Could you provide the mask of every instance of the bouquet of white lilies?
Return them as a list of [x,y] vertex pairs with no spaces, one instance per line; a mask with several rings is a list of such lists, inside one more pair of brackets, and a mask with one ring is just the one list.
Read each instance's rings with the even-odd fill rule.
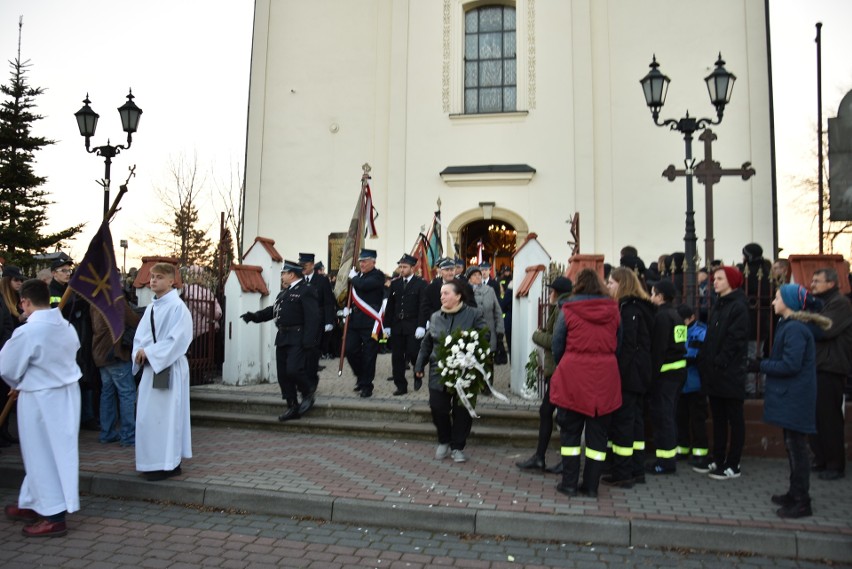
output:
[[494,390],[491,381],[494,355],[491,351],[486,328],[482,330],[456,330],[446,335],[443,341],[438,348],[438,359],[437,363],[442,382],[447,388],[449,392],[457,395],[472,417],[476,418],[475,408],[477,396],[488,388],[496,398],[507,401],[506,397]]

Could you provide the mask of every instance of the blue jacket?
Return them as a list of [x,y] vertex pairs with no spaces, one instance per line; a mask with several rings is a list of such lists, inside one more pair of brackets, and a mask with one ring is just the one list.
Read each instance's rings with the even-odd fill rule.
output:
[[688,365],[687,370],[687,379],[682,390],[683,393],[690,393],[699,391],[701,387],[700,373],[696,363],[697,358],[706,335],[707,325],[702,322],[696,320],[688,326],[687,337],[687,352],[686,356]]
[[831,321],[819,315],[805,312],[797,312],[779,321],[770,357],[761,361],[759,370],[766,375],[764,402],[764,422],[797,432],[811,434],[816,433],[815,421],[816,407],[816,355],[814,338],[806,322],[815,322],[822,327],[829,327]]

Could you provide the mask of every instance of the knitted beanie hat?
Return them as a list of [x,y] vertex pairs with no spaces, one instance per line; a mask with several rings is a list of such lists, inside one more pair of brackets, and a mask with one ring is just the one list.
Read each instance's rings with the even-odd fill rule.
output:
[[740,288],[743,284],[744,280],[743,274],[736,267],[728,266],[727,265],[720,268],[724,271],[729,284],[733,290]]
[[806,288],[796,284],[784,284],[779,289],[784,304],[790,309],[795,312],[801,311],[809,304],[810,296]]

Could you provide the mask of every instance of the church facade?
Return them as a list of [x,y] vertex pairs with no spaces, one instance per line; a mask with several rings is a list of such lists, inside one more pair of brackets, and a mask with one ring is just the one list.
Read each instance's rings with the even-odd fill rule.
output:
[[[726,178],[714,187],[715,256],[729,263],[741,260],[742,245],[756,241],[771,255],[774,231],[768,24],[765,2],[758,0],[385,0],[256,0],[250,87],[244,215],[245,243],[259,236],[275,239],[286,256],[311,250],[333,267],[335,259],[325,259],[330,234],[346,231],[360,190],[362,164],[369,163],[378,237],[367,245],[378,251],[378,266],[389,273],[402,253],[410,251],[423,226],[428,227],[440,199],[444,239],[459,244],[467,257],[473,237],[465,229],[492,221],[511,231],[519,244],[533,231],[555,261],[564,263],[570,254],[568,219],[579,212],[581,252],[604,254],[611,263],[625,244],[635,245],[646,262],[684,248],[685,181],[681,176],[671,183],[661,175],[669,164],[684,169],[683,135],[654,125],[639,83],[654,55],[671,83],[660,118],[715,117],[704,82],[720,52],[736,81],[713,147],[713,158],[726,168],[750,162],[758,174],[750,179]],[[695,183],[694,200],[699,255],[704,252],[704,186]],[[696,135],[692,154],[700,162],[704,150]]]

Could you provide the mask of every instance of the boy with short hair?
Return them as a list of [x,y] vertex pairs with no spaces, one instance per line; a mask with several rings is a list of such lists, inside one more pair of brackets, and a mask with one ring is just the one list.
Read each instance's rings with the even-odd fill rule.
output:
[[[181,458],[192,458],[189,406],[189,369],[186,353],[193,338],[193,325],[190,312],[173,287],[175,279],[175,267],[168,263],[157,263],[150,269],[150,287],[155,296],[151,304],[147,306],[134,337],[132,374],[144,371],[138,389],[136,428],[136,468],[147,481],[157,481],[181,474]],[[154,375],[169,374],[156,383]]]
[[31,278],[23,284],[20,291],[22,309],[27,318],[27,324],[18,328],[0,351],[0,375],[9,386],[18,392],[19,437],[26,476],[21,486],[17,505],[7,505],[3,511],[8,519],[31,522],[21,530],[25,537],[57,537],[67,534],[65,513],[79,511],[79,469],[78,438],[80,422],[80,388],[78,382],[82,372],[76,362],[76,354],[80,346],[76,331],[62,316],[58,308],[50,309],[50,295],[47,283]]

